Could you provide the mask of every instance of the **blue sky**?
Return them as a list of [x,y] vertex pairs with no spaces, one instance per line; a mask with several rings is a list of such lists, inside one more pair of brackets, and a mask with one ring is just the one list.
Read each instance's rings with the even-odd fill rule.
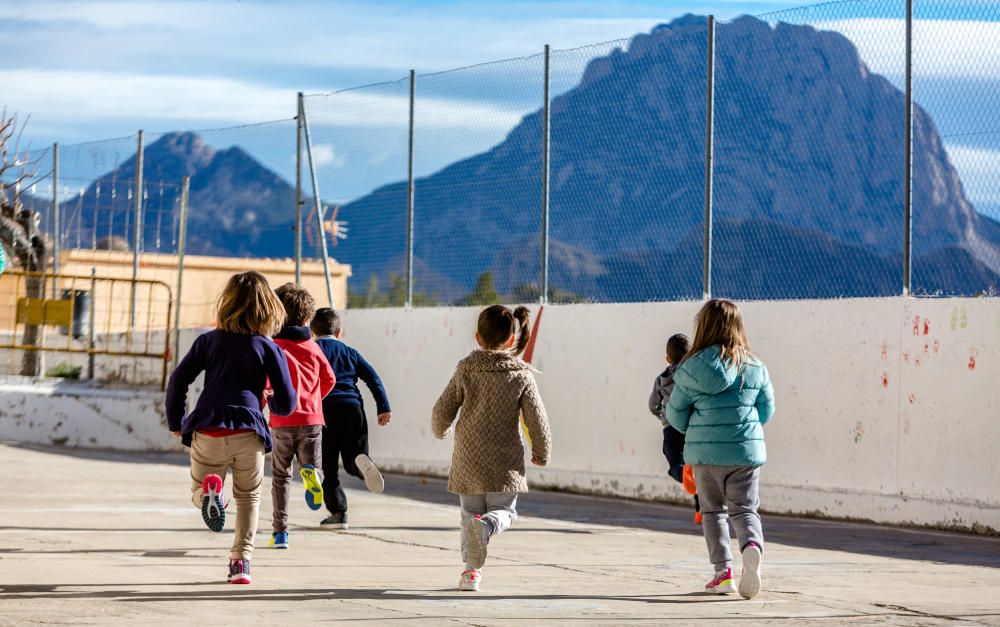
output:
[[[6,62],[0,71],[7,110],[32,115],[24,139],[34,147],[127,136],[140,127],[150,132],[223,127],[290,118],[294,114],[295,92],[320,93],[403,78],[411,67],[424,74],[503,59],[537,56],[421,80],[419,93],[426,99],[417,112],[423,136],[418,143],[418,175],[495,144],[525,114],[537,107],[541,48],[547,42],[560,51],[628,37],[689,12],[729,17],[793,9],[800,2],[715,1],[711,2],[525,1],[330,2],[229,0],[192,2],[6,0],[0,4],[0,53]],[[934,117],[973,200],[984,206],[999,202],[1000,173],[1000,10],[995,2],[958,0],[946,3],[918,0],[917,99]],[[324,195],[345,201],[405,175],[405,83],[389,84],[313,100],[317,153]],[[835,3],[776,15],[770,18],[811,23],[848,34],[871,69],[901,83],[902,0]],[[241,144],[281,174],[291,176],[293,136],[287,123],[206,134],[215,146]],[[570,88],[589,58],[609,52],[616,43],[559,54],[553,68],[556,90]],[[67,178],[85,179],[107,170],[108,158],[94,156],[102,147],[77,148],[77,166],[67,146]],[[113,143],[113,152],[125,154],[131,143]]]

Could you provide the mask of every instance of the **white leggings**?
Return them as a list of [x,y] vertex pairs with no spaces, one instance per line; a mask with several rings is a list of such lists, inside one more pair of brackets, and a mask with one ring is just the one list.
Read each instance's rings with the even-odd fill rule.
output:
[[472,568],[468,563],[467,544],[468,540],[465,531],[467,521],[477,515],[491,523],[492,530],[491,537],[507,530],[517,517],[516,506],[517,493],[510,493],[491,492],[483,494],[460,494],[461,516],[461,551],[463,562],[467,564],[467,568]]

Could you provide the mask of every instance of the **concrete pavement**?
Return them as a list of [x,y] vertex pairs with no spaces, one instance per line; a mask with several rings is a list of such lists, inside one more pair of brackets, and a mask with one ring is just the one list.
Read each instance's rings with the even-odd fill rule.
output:
[[268,550],[270,498],[266,487],[251,586],[233,586],[224,582],[232,523],[222,535],[209,532],[188,502],[186,461],[178,456],[106,454],[0,445],[0,473],[7,487],[0,496],[0,625],[51,624],[306,624],[322,622],[399,625],[620,624],[716,624],[732,620],[745,624],[1000,624],[1000,594],[992,581],[1000,572],[1000,539],[767,516],[764,592],[752,601],[701,595],[699,589],[711,575],[703,541],[686,508],[533,491],[521,500],[521,517],[509,532],[493,541],[480,593],[459,593],[455,588],[462,568],[457,551],[458,506],[441,481],[389,475],[386,495],[372,496],[352,482],[351,529],[342,533],[318,530],[319,514],[309,511],[297,495],[292,511],[291,550]]

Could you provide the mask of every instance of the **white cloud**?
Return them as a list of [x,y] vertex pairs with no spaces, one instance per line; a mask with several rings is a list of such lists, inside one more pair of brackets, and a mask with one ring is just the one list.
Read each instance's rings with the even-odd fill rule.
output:
[[996,204],[1000,203],[1000,150],[994,150],[977,147],[955,144],[950,144],[945,147],[950,160],[958,172],[967,196],[971,202]]
[[[173,121],[241,124],[291,118],[294,111],[294,94],[292,90],[225,78],[107,73],[101,72],[0,70],[0,84],[13,86],[5,102],[10,110],[31,113],[34,118],[64,118],[84,124],[89,120],[133,120],[139,123],[155,120],[167,123]],[[310,122],[319,125],[370,127],[406,124],[409,96],[371,93],[359,90],[307,101],[316,104],[316,111],[310,110]],[[491,130],[512,128],[521,119],[521,113],[497,103],[444,99],[422,98],[416,111],[422,128],[477,128]]]
[[346,158],[342,155],[336,152],[333,144],[319,144],[312,146],[312,155],[315,166],[319,168],[327,166],[340,167],[346,164]]
[[[934,78],[981,78],[997,80],[1000,70],[1000,22],[945,20],[915,20],[913,28],[913,71],[915,76]],[[813,23],[816,28],[841,32],[854,43],[864,61],[874,72],[889,76],[901,76],[904,71],[905,22],[901,19],[861,18]]]

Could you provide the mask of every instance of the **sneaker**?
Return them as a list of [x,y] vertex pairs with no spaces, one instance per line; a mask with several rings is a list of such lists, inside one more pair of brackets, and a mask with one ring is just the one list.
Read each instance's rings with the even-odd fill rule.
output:
[[334,530],[343,529],[348,529],[347,515],[345,511],[344,513],[333,513],[320,522],[321,527]]
[[476,570],[483,567],[487,556],[487,548],[489,535],[488,531],[487,522],[479,516],[470,519],[466,522],[465,531],[467,538],[467,558],[468,564],[475,566]]
[[753,542],[749,542],[742,552],[742,556],[743,568],[739,585],[739,594],[746,599],[752,599],[758,594],[761,588],[761,572],[762,552],[759,546]]
[[224,528],[226,517],[226,507],[223,501],[223,479],[217,475],[211,474],[203,478],[202,487],[203,492],[201,510],[204,522],[212,531],[221,532]]
[[726,569],[717,573],[714,579],[705,586],[705,591],[709,593],[720,594],[730,594],[736,592],[736,587],[732,575],[732,569]]
[[474,570],[466,570],[462,573],[459,584],[459,591],[479,591],[482,576],[480,570],[476,569]]
[[367,487],[370,492],[377,494],[381,494],[384,490],[384,478],[369,456],[364,454],[359,454],[355,459],[355,463],[363,476]]
[[251,584],[250,565],[250,560],[230,559],[229,566],[229,571],[228,582],[234,584]]
[[301,468],[300,472],[305,488],[305,499],[308,506],[311,510],[318,510],[322,507],[324,499],[322,481],[316,468],[310,464],[306,464]]
[[289,546],[289,534],[286,532],[276,532],[271,535],[270,546],[275,549],[287,549]]

